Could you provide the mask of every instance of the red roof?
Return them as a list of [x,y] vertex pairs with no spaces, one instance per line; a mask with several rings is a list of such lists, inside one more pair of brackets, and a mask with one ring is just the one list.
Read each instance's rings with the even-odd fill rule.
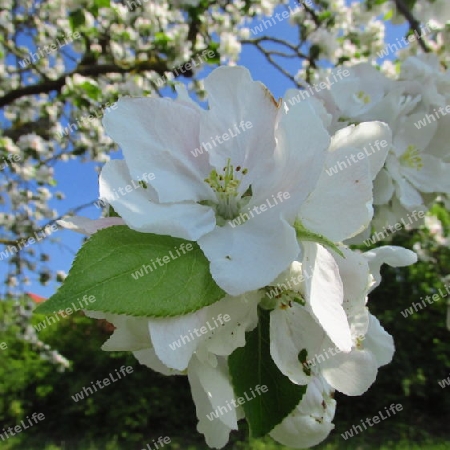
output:
[[32,293],[27,292],[26,294],[36,303],[41,303],[48,299]]

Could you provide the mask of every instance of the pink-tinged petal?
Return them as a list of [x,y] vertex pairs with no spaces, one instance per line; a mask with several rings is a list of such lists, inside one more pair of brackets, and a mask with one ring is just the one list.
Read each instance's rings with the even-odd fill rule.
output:
[[91,235],[101,229],[117,225],[125,225],[124,220],[119,217],[112,217],[96,219],[91,219],[86,217],[78,216],[61,219],[56,222],[62,227],[69,230],[78,232],[87,235]]

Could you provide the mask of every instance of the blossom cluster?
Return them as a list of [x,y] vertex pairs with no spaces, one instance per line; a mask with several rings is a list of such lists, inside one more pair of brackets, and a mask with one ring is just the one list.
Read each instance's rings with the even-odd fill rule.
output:
[[[192,101],[183,87],[178,87],[178,99],[124,98],[119,100],[117,109],[103,119],[106,131],[121,147],[125,159],[106,162],[99,176],[100,194],[119,216],[95,220],[77,217],[60,221],[61,225],[92,236],[91,241],[112,228],[126,227],[144,236],[149,233],[196,242],[208,261],[211,277],[224,293],[219,300],[185,313],[160,315],[114,312],[112,308],[87,309],[89,317],[109,320],[117,328],[102,349],[129,351],[143,364],[165,375],[188,375],[198,418],[198,428],[211,448],[223,448],[231,432],[254,404],[234,405],[214,422],[207,417],[227,400],[234,398],[244,372],[257,370],[242,363],[236,371],[236,352],[246,349],[255,330],[268,336],[267,356],[279,377],[295,389],[305,388],[297,404],[284,410],[283,417],[264,430],[280,443],[297,448],[312,446],[325,439],[332,429],[336,403],[333,396],[336,390],[350,396],[362,395],[376,379],[378,368],[390,362],[394,351],[393,339],[369,311],[368,295],[381,281],[380,266],[385,263],[395,266],[410,265],[417,259],[414,253],[401,247],[385,246],[363,253],[350,249],[344,242],[359,235],[370,225],[373,218],[373,182],[393,147],[392,132],[386,123],[374,120],[333,128],[337,121],[327,112],[321,99],[313,98],[291,105],[288,100],[299,93],[291,89],[277,102],[264,85],[252,79],[247,69],[240,67],[220,67],[205,79],[209,108],[205,110]],[[189,150],[249,116],[254,126],[235,138],[196,156]],[[370,146],[375,140],[389,144],[333,176],[329,176],[326,169],[352,154]],[[290,197],[247,221],[243,212],[263,203],[278,192],[288,192]],[[114,191],[140,178],[142,171],[151,171],[156,175],[141,189],[132,191],[125,197],[113,196]],[[191,330],[204,327],[206,332],[177,347],[171,344]],[[219,327],[207,329],[205,325],[220,315],[231,318]],[[338,350],[329,358],[320,361],[319,356],[333,347]],[[140,304],[145,302],[147,293],[134,291]],[[183,285],[184,281],[175,277],[167,282]],[[273,288],[287,286],[273,295]]]
[[[375,120],[388,123],[392,134],[392,143],[387,153],[377,152],[378,166],[372,168],[374,183],[374,199],[375,211],[372,223],[372,230],[378,230],[400,222],[412,212],[417,211],[426,212],[438,197],[448,203],[450,191],[450,150],[447,145],[450,120],[444,109],[450,102],[450,71],[442,70],[436,55],[422,55],[408,57],[402,64],[400,74],[394,79],[387,76],[368,63],[361,63],[350,68],[351,75],[327,91],[318,94],[331,118],[329,130],[348,141],[348,127]],[[410,224],[416,228],[424,222],[420,220]],[[367,228],[363,238],[369,237],[371,229]]]

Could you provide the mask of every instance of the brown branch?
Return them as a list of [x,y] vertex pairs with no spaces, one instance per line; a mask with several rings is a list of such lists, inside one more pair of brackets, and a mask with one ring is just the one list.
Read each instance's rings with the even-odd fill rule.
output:
[[422,34],[420,28],[420,22],[414,17],[412,13],[408,7],[404,2],[404,0],[394,0],[398,11],[403,15],[408,22],[410,26],[410,30],[412,30],[416,36],[420,47],[421,47],[424,52],[429,53],[432,51],[430,49],[422,38]]
[[56,79],[47,81],[34,85],[27,85],[11,91],[0,98],[0,108],[5,106],[18,99],[29,95],[46,94],[55,91],[60,92],[63,87],[66,83],[66,78],[76,74],[84,76],[97,76],[112,73],[121,73],[155,71],[161,75],[168,70],[165,61],[148,62],[140,63],[136,65],[127,67],[114,64],[107,64],[91,66],[78,66],[75,70]]

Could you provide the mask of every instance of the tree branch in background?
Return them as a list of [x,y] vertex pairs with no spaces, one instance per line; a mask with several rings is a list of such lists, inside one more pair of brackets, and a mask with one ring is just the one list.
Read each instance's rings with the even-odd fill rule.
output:
[[405,3],[404,0],[395,0],[395,3],[398,10],[405,18],[408,22],[410,26],[410,30],[411,30],[416,34],[418,42],[423,51],[427,53],[432,52],[423,39],[422,34],[420,28],[420,22],[413,15],[409,8]]

